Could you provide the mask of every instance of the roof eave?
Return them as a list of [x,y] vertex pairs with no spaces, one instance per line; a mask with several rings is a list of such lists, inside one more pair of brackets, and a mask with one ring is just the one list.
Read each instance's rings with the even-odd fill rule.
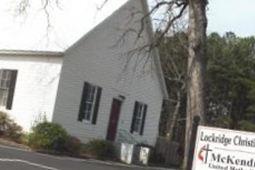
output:
[[0,55],[11,56],[47,56],[58,57],[62,57],[64,56],[64,52],[46,51],[39,51],[23,50],[0,50]]
[[[166,83],[165,81],[163,72],[161,66],[161,61],[159,55],[158,49],[157,48],[153,50],[155,53],[155,59],[154,59],[157,69],[157,73],[159,77],[161,86],[161,89],[163,94],[163,98],[166,100],[170,99],[169,98],[168,89],[167,91]],[[147,30],[148,34],[150,41],[153,41],[154,37],[153,38],[154,33],[153,33],[151,20],[150,19],[148,23],[147,21],[146,32]],[[144,10],[146,14],[149,13],[148,5],[146,0],[141,0],[141,1],[143,5]]]

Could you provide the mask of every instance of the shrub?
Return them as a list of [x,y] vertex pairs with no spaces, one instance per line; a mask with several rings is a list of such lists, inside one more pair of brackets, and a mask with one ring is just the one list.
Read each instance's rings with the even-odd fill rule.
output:
[[113,144],[111,142],[103,140],[93,140],[85,144],[84,148],[85,153],[89,154],[97,158],[98,159],[114,159],[115,157],[115,148]]
[[239,129],[245,131],[255,132],[255,125],[252,123],[246,120],[241,120],[243,121],[240,121],[238,125],[239,125]]
[[6,130],[6,135],[5,133],[6,137],[7,137],[15,141],[16,142],[21,143],[21,140],[23,139],[21,139],[23,135],[22,127],[15,123],[16,122],[11,122]]
[[0,112],[0,136],[4,136],[7,129],[11,120],[10,120],[9,116],[5,113],[4,112]]
[[53,151],[57,151],[61,152],[64,151],[65,147],[65,144],[68,138],[68,135],[65,129],[60,125],[55,123],[43,122],[36,125],[36,126],[32,128],[32,132],[29,135],[28,141],[28,145],[34,149],[43,150]]
[[20,138],[20,143],[24,145],[28,145],[29,135],[28,133],[23,133]]
[[8,113],[0,112],[0,136],[7,138],[8,138],[15,141],[20,143],[23,134],[22,127],[20,126],[11,119],[10,118],[7,114]]
[[81,149],[81,141],[77,138],[72,136],[68,136],[68,137],[65,143],[65,152],[66,152],[72,155],[78,155],[80,153]]

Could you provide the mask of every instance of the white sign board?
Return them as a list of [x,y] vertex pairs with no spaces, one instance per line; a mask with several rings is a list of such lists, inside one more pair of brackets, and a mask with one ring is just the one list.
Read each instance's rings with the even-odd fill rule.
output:
[[255,170],[255,133],[246,132],[229,130],[223,129],[200,126],[198,127],[196,143],[194,154],[193,165],[192,170]]

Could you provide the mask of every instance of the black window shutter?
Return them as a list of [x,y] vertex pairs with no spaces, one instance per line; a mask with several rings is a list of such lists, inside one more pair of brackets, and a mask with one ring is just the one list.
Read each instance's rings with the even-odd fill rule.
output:
[[137,102],[135,102],[133,113],[133,116],[131,126],[130,132],[133,133],[134,131],[135,121],[137,112],[139,105],[139,103]]
[[92,124],[96,124],[97,120],[98,113],[100,101],[102,90],[102,88],[101,87],[97,87],[96,102],[95,103],[93,116],[92,120]]
[[12,108],[14,94],[15,90],[17,75],[18,71],[16,70],[12,70],[11,73],[10,84],[8,94],[6,106],[6,109],[11,110]]
[[145,122],[146,118],[147,110],[147,105],[144,105],[143,117],[142,118],[142,123],[140,131],[140,135],[143,135],[144,131]]
[[84,85],[81,99],[80,108],[78,116],[78,121],[82,121],[84,118],[84,111],[86,108],[84,107],[86,107],[84,103],[87,97],[88,91],[88,87],[89,89],[90,84],[86,82],[84,82]]

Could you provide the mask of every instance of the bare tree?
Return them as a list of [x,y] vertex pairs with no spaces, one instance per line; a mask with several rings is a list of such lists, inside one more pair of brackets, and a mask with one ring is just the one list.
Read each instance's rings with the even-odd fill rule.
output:
[[174,129],[177,125],[177,123],[181,121],[185,121],[182,116],[185,111],[181,107],[186,107],[186,102],[183,100],[186,100],[186,91],[187,67],[186,69],[187,63],[188,53],[187,34],[181,31],[176,33],[172,36],[165,36],[164,40],[159,47],[159,51],[161,62],[163,72],[168,90],[169,95],[169,99],[166,103],[165,110],[162,114],[166,114],[163,116],[168,118],[165,123],[165,130],[166,136],[168,141],[177,140],[178,137],[174,138],[173,139]]
[[[60,1],[62,0],[41,0],[38,2],[42,3],[38,6],[40,13],[41,11],[43,15],[44,13],[45,19],[45,34],[43,38],[47,40],[47,44],[48,46],[51,31],[53,30],[52,15],[51,11],[52,12],[54,8],[55,7],[59,9],[61,9],[61,5]],[[14,12],[15,16],[28,16],[29,14],[30,9],[32,8],[35,2],[31,0],[18,0],[18,2]]]

